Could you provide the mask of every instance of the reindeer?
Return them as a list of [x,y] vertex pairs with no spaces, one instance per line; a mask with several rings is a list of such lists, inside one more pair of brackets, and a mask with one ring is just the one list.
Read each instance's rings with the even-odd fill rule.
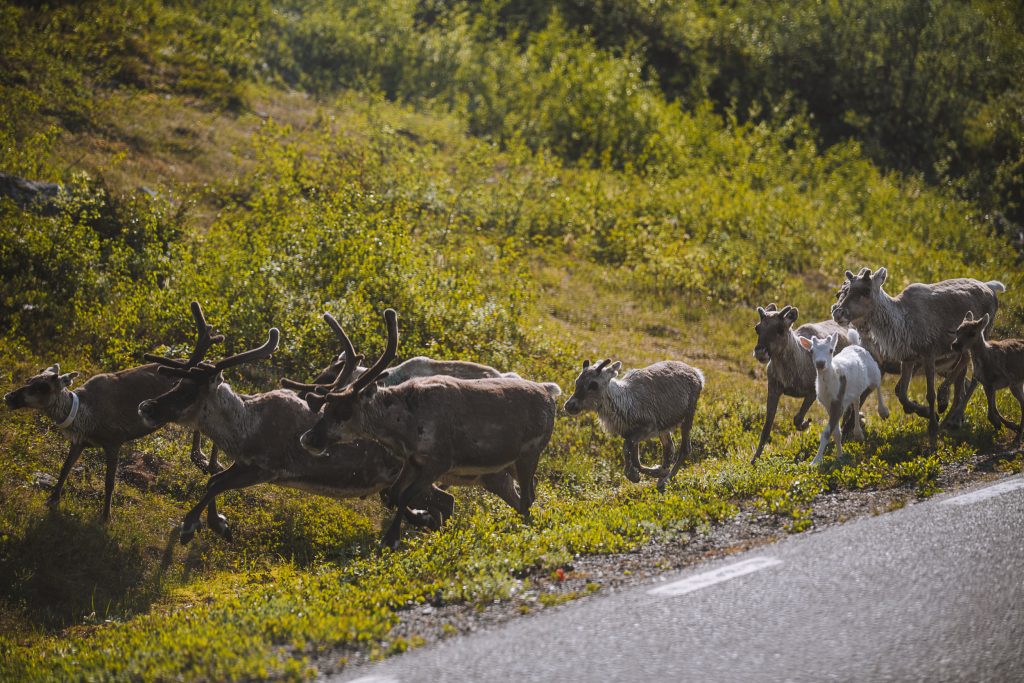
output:
[[[969,310],[990,314],[990,326],[998,305],[996,293],[1005,291],[1005,285],[997,281],[983,282],[968,278],[951,279],[932,284],[913,283],[892,298],[881,288],[887,277],[887,269],[881,268],[873,273],[865,267],[858,276],[846,270],[847,284],[833,309],[833,318],[841,324],[852,324],[859,329],[869,330],[874,351],[884,359],[901,362],[901,376],[896,388],[896,394],[905,412],[921,415],[929,420],[928,432],[931,449],[937,446],[938,425],[935,383],[937,362],[950,351],[949,330],[956,328]],[[966,361],[961,357],[954,366],[953,383],[954,389],[953,412],[962,412],[968,394],[966,384]],[[907,391],[917,364],[922,365],[926,379],[928,405],[923,406],[909,399]]]
[[[816,399],[815,383],[816,377],[814,365],[802,348],[800,340],[816,336],[825,337],[835,333],[839,351],[848,345],[846,329],[831,320],[804,324],[793,331],[792,326],[798,318],[799,312],[797,308],[788,305],[779,311],[773,302],[763,308],[758,306],[759,321],[754,328],[759,338],[752,354],[759,362],[767,364],[768,389],[765,421],[758,444],[751,460],[752,465],[757,461],[769,441],[780,398],[786,396],[801,398],[801,405],[793,419],[794,426],[800,431],[806,430],[811,422],[804,418]],[[843,431],[849,431],[851,421],[856,416],[848,415],[843,426]]]
[[[388,338],[384,352],[371,368],[346,388],[327,393],[322,415],[301,437],[300,443],[309,453],[324,454],[332,444],[366,438],[382,444],[405,461],[400,477],[393,487],[395,501],[400,511],[444,475],[467,476],[513,472],[520,490],[519,512],[526,520],[535,497],[534,473],[541,453],[550,439],[556,410],[555,399],[561,392],[556,383],[541,384],[517,378],[460,379],[444,376],[419,378],[386,388],[375,384],[397,353],[398,339],[397,313],[389,308],[384,314]],[[396,512],[381,542],[394,550],[400,539],[402,514]]]
[[[936,375],[943,379],[937,390],[937,411],[944,414],[950,406],[950,394],[957,376],[966,370],[966,354],[950,353],[936,359]],[[868,321],[862,319],[857,330],[861,338],[861,343],[872,355],[883,374],[890,374],[898,376],[902,374],[902,363],[884,358],[874,342]],[[955,400],[951,411],[943,420],[948,427],[957,428],[962,424],[963,413],[975,386],[969,385],[966,395],[959,395]],[[849,288],[850,281],[845,279],[836,294],[837,302],[844,297]],[[918,376],[923,375],[923,364],[915,363],[912,375]],[[835,303],[831,306],[830,315],[834,315],[839,303]],[[863,267],[858,276],[862,276],[868,269]],[[846,431],[844,426],[844,436]]]
[[[985,391],[988,404],[988,419],[997,431],[1004,425],[1017,433],[1014,443],[1014,447],[1020,447],[1024,433],[1024,339],[987,340],[985,330],[991,326],[988,312],[976,319],[972,311],[968,311],[955,334],[955,339],[951,348],[955,351],[965,351],[970,354],[974,370],[974,383],[980,381]],[[996,391],[1007,387],[1020,406],[1022,423],[1018,424],[1006,419],[999,413],[996,403]]]
[[[699,397],[706,380],[700,370],[680,361],[663,361],[627,372],[621,380],[616,378],[622,363],[606,359],[593,366],[586,359],[575,382],[574,392],[565,405],[567,414],[576,415],[588,410],[596,411],[603,429],[624,439],[623,459],[625,476],[634,483],[639,482],[641,473],[657,478],[657,490],[662,493],[691,451],[690,435]],[[642,442],[657,437],[662,443],[662,466],[658,468],[643,467],[639,458],[639,447]],[[677,426],[680,430],[680,447],[674,452],[672,432]]]
[[[403,462],[377,444],[365,441],[332,447],[324,457],[312,456],[299,445],[299,436],[310,428],[317,419],[305,401],[292,391],[283,389],[252,395],[238,395],[223,379],[223,371],[241,364],[268,358],[277,348],[280,334],[276,328],[271,328],[264,345],[222,359],[214,363],[203,360],[187,368],[172,359],[151,356],[161,364],[159,373],[178,379],[171,389],[158,397],[140,402],[136,408],[143,421],[154,428],[171,421],[196,429],[211,438],[234,462],[230,467],[212,476],[201,499],[186,515],[181,526],[180,541],[187,544],[200,527],[200,512],[214,503],[216,496],[228,491],[268,482],[338,499],[361,497],[384,490],[398,477]],[[225,518],[220,515],[208,515],[208,524],[215,533],[230,540],[231,534]],[[445,501],[435,502],[427,491],[413,502],[425,501],[424,507],[437,519]],[[344,382],[355,368],[354,362],[341,367],[339,380]]]
[[[71,442],[68,454],[63,464],[56,484],[46,502],[52,508],[58,508],[63,488],[72,469],[86,447],[104,450],[106,461],[105,496],[101,519],[105,522],[109,520],[120,450],[123,445],[154,432],[158,428],[145,423],[137,413],[138,402],[165,392],[173,386],[175,381],[158,373],[158,365],[152,363],[115,372],[95,375],[76,390],[69,389],[79,372],[61,373],[59,364],[55,364],[27,380],[23,386],[5,395],[4,400],[10,409],[30,408],[40,411],[56,423],[58,428]],[[200,449],[200,433],[193,432],[190,459],[203,471],[216,471],[218,467],[215,447],[207,463]],[[188,367],[197,362],[194,355],[186,361],[172,360],[177,367]],[[203,343],[207,347],[222,340],[220,336],[210,337],[208,331]],[[197,353],[205,352],[205,348],[197,346]]]
[[[311,383],[301,383],[285,378],[281,380],[281,385],[297,392],[307,403],[313,412],[318,412],[323,404],[327,393],[340,390],[350,381],[360,378],[368,369],[359,365],[364,359],[364,354],[357,354],[353,344],[338,321],[328,313],[322,317],[340,339],[342,351],[331,364]],[[442,375],[455,377],[460,379],[519,378],[518,374],[512,372],[504,373],[492,367],[474,362],[456,360],[452,361],[436,360],[421,356],[417,356],[392,367],[377,377],[376,382],[381,386],[395,386],[415,378]],[[478,485],[497,496],[518,513],[520,506],[520,494],[514,478],[514,471],[510,468],[502,472],[461,476],[448,473],[438,481],[443,485],[474,486]],[[386,505],[394,506],[394,492],[381,492]],[[354,370],[341,377],[341,368],[345,366],[345,359],[351,359]],[[419,524],[424,520],[421,515],[406,515],[409,521]],[[442,510],[444,517],[449,517],[455,507],[453,498],[451,508]],[[435,502],[445,500],[440,493],[434,493]]]

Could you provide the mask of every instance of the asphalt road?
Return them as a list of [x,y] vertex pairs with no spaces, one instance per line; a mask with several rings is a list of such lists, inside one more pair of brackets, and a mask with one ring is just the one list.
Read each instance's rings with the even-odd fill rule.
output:
[[1024,681],[1024,477],[1018,475],[966,493],[941,497],[878,517],[864,518],[817,533],[801,535],[744,554],[661,577],[659,582],[588,599],[514,620],[497,629],[449,640],[344,674],[332,680],[372,683],[455,681],[883,681]]

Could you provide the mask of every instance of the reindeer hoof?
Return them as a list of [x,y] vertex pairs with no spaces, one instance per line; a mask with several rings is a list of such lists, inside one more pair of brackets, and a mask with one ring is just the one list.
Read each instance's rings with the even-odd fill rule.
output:
[[808,420],[804,420],[804,421],[799,423],[795,423],[795,428],[799,431],[806,431],[809,427],[812,421]]
[[192,540],[196,533],[201,527],[201,523],[197,521],[193,523],[183,522],[179,535],[179,540],[182,545],[186,545]]
[[231,532],[225,516],[221,514],[216,514],[218,515],[208,517],[207,523],[210,529],[219,536],[229,541],[232,540]]
[[59,508],[59,497],[52,495],[47,497],[45,505],[50,509],[55,510]]
[[667,476],[659,479],[656,485],[656,488],[659,493],[663,494],[665,491],[669,480]]
[[627,479],[631,482],[635,483],[639,483],[641,479],[640,474],[638,470],[631,468],[626,468],[624,472]]

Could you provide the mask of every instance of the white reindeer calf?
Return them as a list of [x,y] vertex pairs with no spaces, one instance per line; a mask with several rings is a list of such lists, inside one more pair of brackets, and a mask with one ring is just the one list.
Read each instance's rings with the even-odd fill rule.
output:
[[[824,339],[814,337],[810,339],[800,337],[799,342],[811,355],[816,371],[816,399],[828,410],[828,422],[822,433],[819,448],[812,464],[820,464],[830,437],[835,440],[837,460],[842,457],[842,434],[838,423],[848,407],[853,406],[855,414],[872,390],[876,390],[878,398],[878,414],[885,420],[890,412],[885,405],[881,388],[881,372],[878,365],[869,352],[860,345],[859,335],[852,327],[847,334],[850,344],[836,354],[838,337],[835,333]],[[853,438],[863,438],[863,431],[859,420],[855,420]]]

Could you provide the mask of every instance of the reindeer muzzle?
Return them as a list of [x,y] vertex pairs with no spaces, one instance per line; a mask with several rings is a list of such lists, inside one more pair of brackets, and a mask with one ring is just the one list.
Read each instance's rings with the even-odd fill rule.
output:
[[139,415],[148,427],[159,426],[163,422],[156,416],[157,408],[157,402],[151,398],[140,403],[137,410]]
[[5,394],[4,401],[8,408],[13,409],[24,407],[24,402],[19,392],[16,391]]
[[848,325],[850,321],[849,315],[845,308],[837,306],[832,307],[832,316],[834,321],[842,325]]
[[753,351],[753,356],[762,364],[770,362],[770,355],[767,348],[760,346],[756,346]]
[[302,433],[300,440],[300,445],[311,454],[316,455],[324,455],[326,452],[326,446],[317,443],[318,440],[312,430]]

